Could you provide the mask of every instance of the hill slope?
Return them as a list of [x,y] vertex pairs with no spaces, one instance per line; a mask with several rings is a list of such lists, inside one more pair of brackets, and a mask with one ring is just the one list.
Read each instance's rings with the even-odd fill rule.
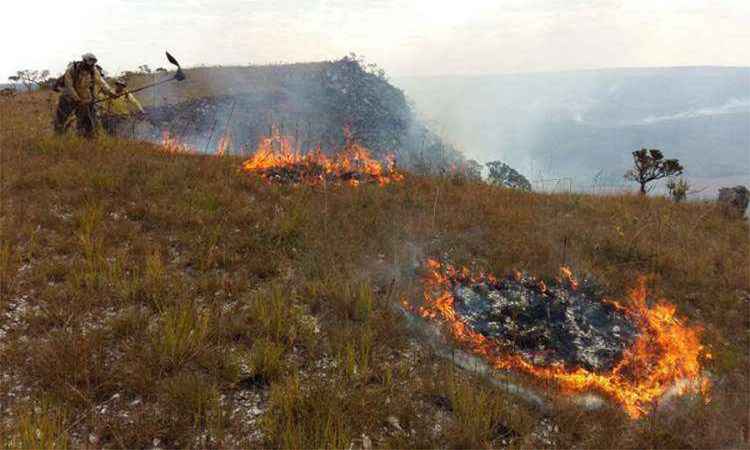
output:
[[[321,188],[270,185],[237,170],[241,158],[167,154],[150,143],[105,138],[95,141],[53,137],[49,126],[53,103],[49,93],[36,93],[0,101],[0,165],[2,169],[0,207],[0,437],[10,448],[86,447],[201,447],[338,448],[375,446],[397,448],[473,447],[638,448],[648,447],[697,448],[738,447],[746,444],[749,371],[748,346],[749,237],[747,222],[725,219],[712,204],[672,204],[657,198],[531,194],[453,179],[409,176],[402,185]],[[710,404],[689,397],[635,422],[614,406],[590,412],[545,387],[554,400],[547,412],[441,359],[410,332],[391,305],[421,295],[416,265],[430,256],[448,257],[455,262],[501,274],[515,267],[552,279],[563,262],[598,279],[608,298],[623,298],[640,274],[691,323],[705,325],[704,341],[715,355],[706,368],[716,377]]]
[[[187,80],[164,84],[152,91],[144,91],[141,99],[147,106],[149,120],[154,127],[135,133],[140,137],[159,141],[164,130],[197,149],[212,152],[222,136],[228,134],[232,138],[234,150],[254,149],[260,138],[268,134],[271,127],[278,127],[283,133],[294,137],[303,152],[320,146],[327,152],[343,147],[347,134],[370,149],[380,158],[394,152],[402,165],[416,164],[420,158],[445,166],[462,159],[462,155],[445,143],[418,120],[401,91],[390,84],[381,73],[350,57],[336,61],[327,62],[245,67],[209,67],[186,69]],[[131,86],[139,86],[167,76],[163,74],[149,75],[130,74]]]

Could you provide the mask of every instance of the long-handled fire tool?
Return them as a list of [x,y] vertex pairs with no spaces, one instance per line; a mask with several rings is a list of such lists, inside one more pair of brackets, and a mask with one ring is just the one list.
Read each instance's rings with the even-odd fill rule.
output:
[[172,81],[182,81],[186,79],[186,77],[181,68],[178,62],[169,52],[165,52],[169,62],[177,67],[176,73],[171,77],[149,84],[130,90],[126,90],[116,95],[104,98],[98,99],[93,102],[94,104],[106,101],[110,99],[116,98],[137,92],[163,84]]

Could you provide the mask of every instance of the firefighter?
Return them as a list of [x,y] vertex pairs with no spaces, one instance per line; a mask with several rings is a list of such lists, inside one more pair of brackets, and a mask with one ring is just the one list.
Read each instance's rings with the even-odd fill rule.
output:
[[115,81],[115,96],[104,101],[104,106],[102,109],[102,123],[103,127],[108,134],[113,135],[117,134],[118,129],[122,123],[126,121],[129,117],[134,114],[138,117],[144,116],[144,111],[139,101],[130,93],[126,93],[127,83],[122,79]]
[[65,132],[66,121],[71,114],[75,114],[78,134],[90,138],[96,135],[98,119],[95,103],[97,90],[109,96],[115,96],[115,91],[105,82],[97,62],[97,58],[91,53],[87,53],[82,56],[82,60],[71,63],[60,81],[62,94],[60,97],[54,122],[55,133],[61,134]]

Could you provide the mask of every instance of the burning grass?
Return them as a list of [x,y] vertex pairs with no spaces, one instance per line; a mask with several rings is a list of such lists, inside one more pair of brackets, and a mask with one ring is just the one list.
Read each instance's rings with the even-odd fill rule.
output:
[[382,185],[403,180],[404,175],[396,170],[394,159],[390,156],[384,164],[372,158],[368,149],[353,141],[347,132],[347,142],[344,148],[330,157],[323,153],[319,147],[313,151],[303,154],[295,143],[292,137],[280,135],[278,128],[274,127],[271,135],[262,139],[253,155],[243,163],[243,171],[250,173],[257,173],[264,179],[271,182],[317,184],[345,183],[354,186],[364,183],[376,183]]
[[702,359],[711,357],[700,343],[700,328],[687,326],[676,315],[676,307],[662,299],[650,308],[647,303],[648,294],[643,278],[622,304],[606,300],[597,301],[577,292],[581,287],[568,268],[563,267],[562,273],[572,294],[556,286],[548,287],[544,282],[518,274],[501,281],[490,274],[472,274],[467,268],[457,269],[434,260],[428,260],[425,278],[424,304],[418,308],[418,314],[425,319],[444,322],[451,335],[460,346],[483,358],[496,369],[521,371],[540,379],[554,380],[567,392],[599,391],[618,402],[631,418],[638,418],[650,411],[654,403],[673,388],[683,393],[692,388],[708,395],[709,381],[702,376]]
[[[262,138],[254,151],[241,167],[244,172],[258,175],[267,182],[287,184],[325,185],[346,184],[353,187],[374,183],[382,186],[394,182],[404,181],[404,174],[396,169],[393,156],[387,156],[385,163],[372,158],[370,151],[352,139],[349,133],[345,132],[347,142],[341,150],[332,152],[333,156],[329,156],[319,147],[304,153],[295,142],[293,137],[282,135],[278,128],[274,126],[270,135]],[[172,154],[196,154],[201,153],[164,130],[161,145],[165,152]],[[231,136],[225,134],[219,140],[213,154],[221,157],[231,152],[232,144]]]

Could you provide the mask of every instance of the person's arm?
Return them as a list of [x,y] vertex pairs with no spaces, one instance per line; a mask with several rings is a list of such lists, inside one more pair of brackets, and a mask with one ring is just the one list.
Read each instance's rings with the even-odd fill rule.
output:
[[71,64],[64,74],[64,89],[71,98],[76,102],[80,102],[81,100],[75,88],[72,73],[75,65]]
[[94,79],[95,83],[99,86],[101,90],[109,96],[114,96],[116,95],[115,91],[111,88],[101,75],[95,67],[94,72]]
[[141,104],[135,97],[132,93],[128,93],[127,95],[127,99],[142,115],[144,112],[144,110]]

